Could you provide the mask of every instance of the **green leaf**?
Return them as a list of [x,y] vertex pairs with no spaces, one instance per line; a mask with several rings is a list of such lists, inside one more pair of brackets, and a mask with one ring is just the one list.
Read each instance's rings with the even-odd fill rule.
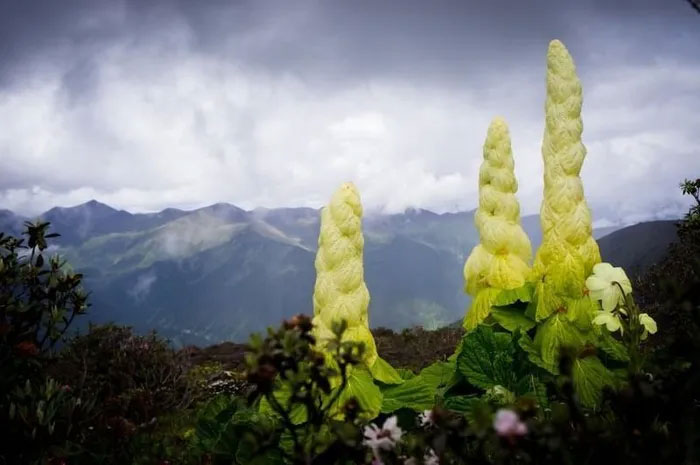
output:
[[235,463],[250,465],[281,465],[285,464],[281,451],[275,448],[262,450],[259,447],[256,441],[252,440],[252,438],[244,438],[238,445],[235,455]]
[[536,322],[527,317],[522,309],[510,307],[496,307],[491,310],[491,315],[497,323],[505,329],[511,332],[521,328],[521,331],[527,331],[535,326]]
[[485,288],[478,292],[478,293],[472,302],[464,320],[464,328],[468,331],[474,330],[477,326],[487,318],[491,310],[493,300],[497,298],[502,291],[500,289],[492,288]]
[[549,317],[561,304],[561,300],[553,293],[553,287],[544,281],[538,281],[535,287],[534,293],[534,297],[530,305],[531,309],[528,313],[534,313],[534,317],[536,321],[541,321]]
[[534,285],[527,283],[521,287],[513,289],[501,290],[493,300],[491,306],[507,306],[515,303],[519,301],[525,303],[530,302],[532,299],[534,291]]
[[603,365],[598,357],[592,356],[584,358],[575,360],[572,367],[572,375],[575,391],[582,405],[589,407],[594,407],[600,402],[604,386],[615,386],[615,375]]
[[568,320],[565,314],[561,313],[556,313],[543,324],[539,327],[535,337],[535,346],[539,348],[542,360],[549,366],[554,367],[558,365],[559,361],[560,350],[562,346],[566,346],[578,348],[584,345],[586,341],[585,337],[577,327]]
[[552,365],[552,364],[545,363],[541,356],[539,351],[532,340],[527,334],[522,334],[518,340],[519,345],[527,354],[529,360],[535,365],[553,374],[558,374],[558,368],[556,364]]
[[447,409],[462,413],[469,423],[470,428],[482,433],[487,431],[492,426],[492,408],[487,401],[479,397],[464,395],[466,396],[456,396],[445,399],[444,406]]
[[386,384],[400,384],[404,382],[404,380],[398,372],[387,362],[380,357],[377,357],[376,361],[369,368],[372,375],[376,380]]
[[382,391],[383,399],[380,412],[387,413],[403,408],[407,408],[419,411],[425,410],[431,408],[435,403],[435,389],[425,383],[421,376],[417,376],[399,385],[390,386]]
[[629,362],[630,359],[628,351],[624,344],[617,340],[610,332],[603,328],[599,328],[596,342],[598,347],[607,355],[612,359],[623,362]]
[[454,378],[456,367],[456,362],[452,361],[442,362],[444,361],[438,361],[421,370],[420,375],[419,375],[423,382],[429,386],[434,390],[449,385]]
[[576,325],[580,329],[584,331],[591,329],[592,326],[591,322],[594,316],[596,309],[596,304],[587,296],[583,296],[582,298],[576,299],[568,299],[566,303],[567,309],[566,313],[568,320]]
[[495,333],[488,326],[480,325],[473,331],[464,336],[461,351],[457,359],[457,370],[473,385],[483,389],[487,389],[496,385],[501,385],[508,388],[512,386],[514,381],[514,376],[512,368],[514,351],[510,335],[505,333]]
[[[291,388],[290,384],[286,382],[278,382],[271,394],[283,409],[289,413],[290,418],[294,424],[301,424],[307,421],[307,412],[305,407],[301,404],[297,404],[290,406]],[[281,416],[272,406],[269,402],[266,397],[260,399],[259,412],[277,417]]]
[[445,398],[443,405],[447,409],[463,413],[468,413],[473,410],[474,406],[482,402],[478,396],[470,395],[462,395],[458,396],[454,396]]
[[396,370],[403,380],[407,380],[417,376],[414,372],[409,369],[403,368],[397,368]]
[[546,408],[549,404],[546,385],[534,375],[530,374],[525,376],[519,380],[516,389],[516,394],[520,395],[533,397],[537,402],[540,408]]
[[340,414],[342,408],[349,399],[355,398],[358,402],[362,411],[361,418],[374,418],[381,412],[383,395],[379,387],[373,382],[373,378],[369,371],[361,367],[354,367],[349,370],[347,385],[339,397],[334,410],[336,415]]

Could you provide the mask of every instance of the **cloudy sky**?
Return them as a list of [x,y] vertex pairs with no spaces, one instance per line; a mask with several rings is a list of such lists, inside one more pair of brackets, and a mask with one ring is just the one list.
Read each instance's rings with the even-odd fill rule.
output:
[[475,208],[482,144],[491,118],[502,114],[510,125],[523,213],[536,213],[541,199],[543,110],[546,48],[552,38],[562,39],[574,57],[584,89],[584,143],[589,150],[582,173],[586,194],[598,225],[681,215],[688,205],[676,188],[683,178],[700,176],[700,17],[685,0],[535,0],[526,2],[511,0],[401,0],[97,1],[48,1],[0,0],[0,207],[31,215],[54,206],[69,206],[93,199],[132,211],[154,211],[167,207],[191,208],[225,201],[242,207],[321,206],[341,181],[354,180],[369,211],[397,212],[411,205],[441,212]]

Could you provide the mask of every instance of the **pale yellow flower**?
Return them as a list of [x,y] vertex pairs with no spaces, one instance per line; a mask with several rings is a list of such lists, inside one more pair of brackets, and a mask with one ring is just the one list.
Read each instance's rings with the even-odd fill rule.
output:
[[586,279],[586,287],[589,291],[590,298],[600,301],[604,311],[610,312],[614,310],[616,306],[624,304],[624,297],[632,292],[632,287],[629,279],[622,268],[618,267],[614,267],[608,263],[598,263],[593,268],[593,274]]
[[618,330],[623,331],[621,323],[619,316],[611,312],[605,311],[599,311],[596,316],[593,320],[593,324],[599,325],[601,326],[605,325],[608,331],[613,332]]
[[644,332],[642,335],[642,340],[647,338],[648,334],[654,334],[658,331],[657,324],[653,318],[646,313],[641,313],[639,316],[639,320],[640,324],[644,327]]

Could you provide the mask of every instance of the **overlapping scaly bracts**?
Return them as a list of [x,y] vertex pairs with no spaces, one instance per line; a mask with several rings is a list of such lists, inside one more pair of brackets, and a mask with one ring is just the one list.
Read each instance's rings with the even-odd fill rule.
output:
[[329,204],[321,212],[321,224],[315,263],[316,277],[313,299],[314,313],[314,333],[318,341],[322,345],[334,336],[331,329],[333,321],[344,319],[349,325],[342,339],[365,343],[365,364],[370,368],[377,359],[376,346],[368,324],[368,309],[370,296],[364,280],[363,265],[363,254],[364,240],[361,228],[361,219],[363,211],[358,191],[352,183],[344,183],[333,195]]
[[533,275],[540,303],[537,313],[537,320],[545,318],[557,309],[565,309],[567,299],[577,299],[582,297],[585,279],[591,272],[593,266],[600,261],[599,248],[592,235],[591,213],[585,201],[580,173],[586,150],[581,140],[583,127],[581,118],[582,90],[573,61],[564,45],[557,39],[550,43],[547,58],[546,102],[545,106],[546,120],[542,151],[544,163],[544,197],[541,209],[541,223],[544,241],[537,253],[533,267]]
[[530,271],[528,264],[531,258],[531,244],[520,223],[520,208],[515,194],[518,188],[514,172],[514,164],[509,133],[506,122],[501,118],[495,118],[489,126],[486,140],[483,147],[483,160],[479,175],[479,206],[475,214],[475,222],[481,242],[473,249],[464,266],[465,291],[475,298],[463,322],[467,330],[473,329],[488,316],[491,306],[490,301],[500,290],[517,288],[524,285]]

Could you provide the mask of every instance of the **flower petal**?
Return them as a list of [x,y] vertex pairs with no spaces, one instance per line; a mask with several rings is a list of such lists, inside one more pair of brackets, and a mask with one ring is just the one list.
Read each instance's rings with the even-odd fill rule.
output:
[[593,323],[597,325],[605,325],[607,330],[611,332],[614,332],[622,328],[618,317],[609,312],[604,311],[602,312],[598,312],[597,316],[593,319]]
[[642,325],[648,333],[654,334],[658,331],[657,325],[654,319],[646,313],[641,313],[639,316],[639,320]]
[[586,286],[589,291],[593,292],[605,289],[610,286],[610,282],[603,279],[595,275],[592,275],[587,278],[585,282]]
[[611,286],[604,294],[601,301],[601,305],[604,310],[610,312],[614,310],[618,304],[620,300],[621,296],[620,290],[612,287]]

